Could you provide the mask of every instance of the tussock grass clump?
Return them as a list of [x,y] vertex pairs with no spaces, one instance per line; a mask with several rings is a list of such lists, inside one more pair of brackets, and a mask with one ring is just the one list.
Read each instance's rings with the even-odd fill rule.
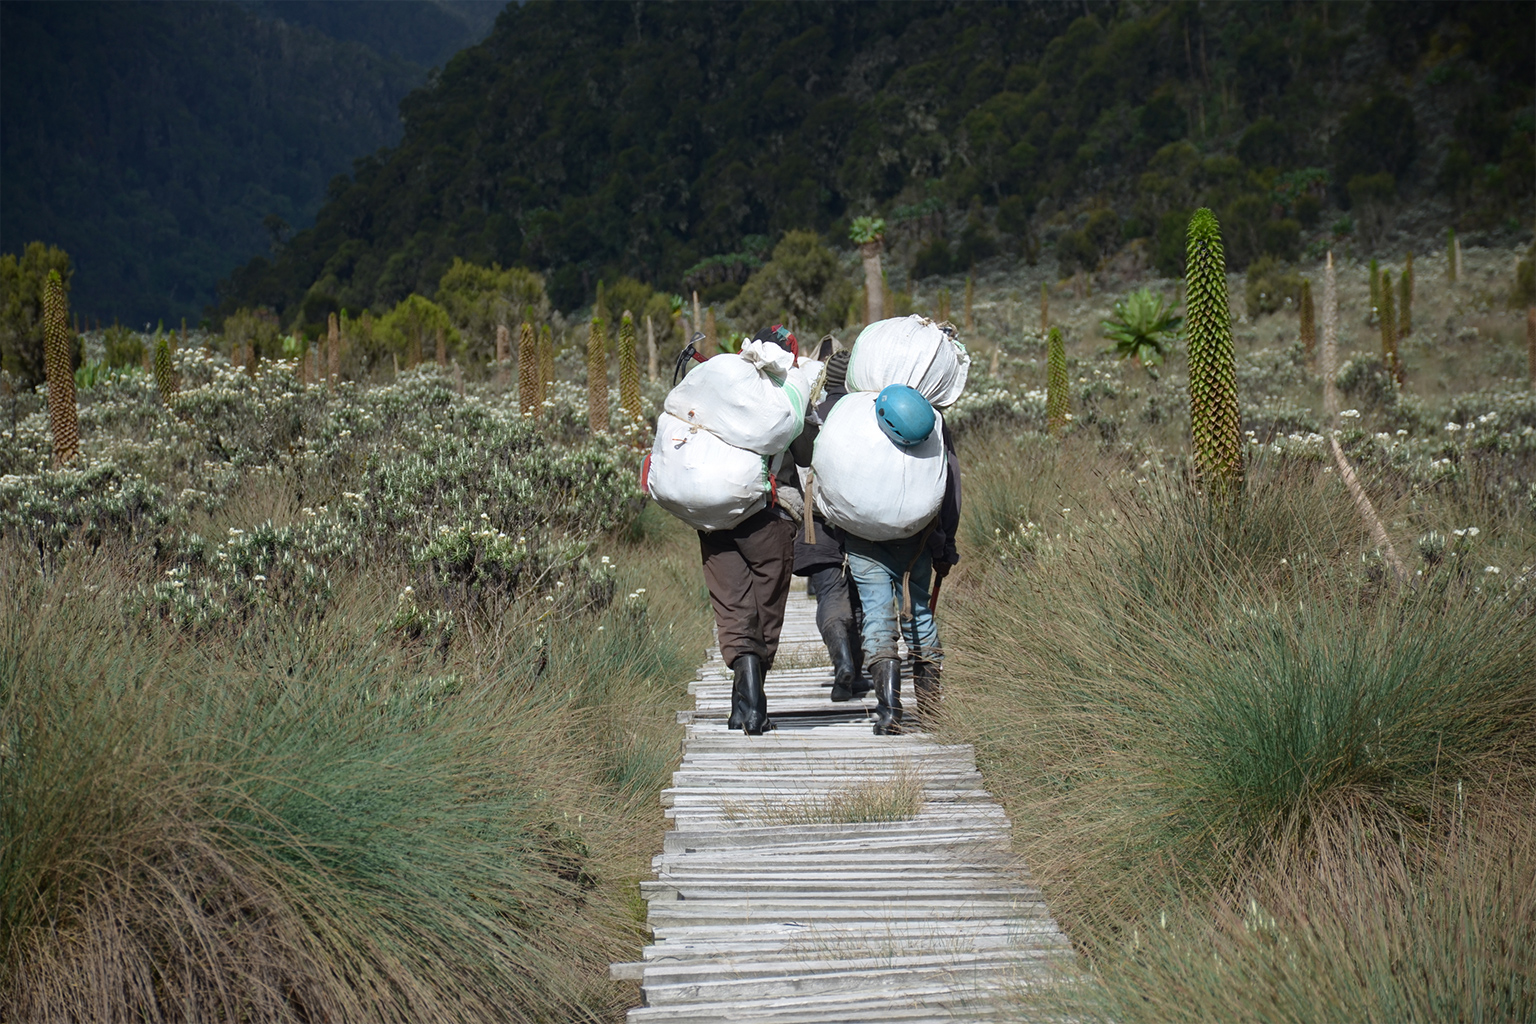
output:
[[346,596],[323,622],[284,629],[277,621],[229,646],[174,645],[126,627],[116,607],[79,597],[92,571],[7,591],[0,605],[0,1014],[14,1020],[598,1020],[622,1006],[628,995],[605,980],[606,966],[638,941],[623,893],[653,825],[655,793],[669,771],[676,749],[653,687],[685,676],[692,655],[637,602],[567,626],[511,613],[489,657],[464,649],[448,659],[379,642],[372,609],[388,598],[365,586]]
[[[615,593],[612,602],[547,603],[536,596],[475,613],[417,590],[441,631],[401,628],[411,566],[381,558],[338,577],[321,615],[297,615],[286,603],[258,602],[236,630],[199,630],[133,616],[131,597],[140,566],[114,546],[66,548],[42,577],[10,537],[0,548],[10,586],[0,597],[0,1018],[9,1020],[590,1021],[613,1019],[634,996],[605,977],[608,962],[633,958],[642,939],[630,896],[662,825],[655,797],[677,757],[672,709],[708,638],[707,607],[699,597],[692,534],[650,509],[606,541]],[[257,487],[233,493],[224,513],[243,521],[274,496]]]
[[[1361,533],[1338,479],[1312,464],[1257,460],[1241,499],[1215,506],[1183,480],[1160,475],[1125,485],[1102,454],[999,442],[994,456],[970,459],[969,535],[994,567],[964,577],[945,627],[954,631],[951,675],[973,683],[952,688],[950,728],[975,741],[990,783],[1014,804],[1026,852],[1055,912],[1084,955],[1085,977],[1051,997],[1091,1019],[1522,1019],[1536,1010],[1536,988],[1526,967],[1536,953],[1532,811],[1536,804],[1536,612],[1528,586],[1489,586],[1494,577],[1458,571],[1425,574],[1417,588],[1395,588],[1377,562],[1359,557]],[[1009,506],[1031,520],[1026,559],[1005,527]]]

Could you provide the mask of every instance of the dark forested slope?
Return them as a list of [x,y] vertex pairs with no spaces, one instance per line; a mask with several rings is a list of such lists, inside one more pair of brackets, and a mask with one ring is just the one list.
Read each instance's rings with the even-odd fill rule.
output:
[[506,9],[486,42],[456,55],[438,80],[405,100],[406,135],[397,149],[360,162],[354,178],[335,183],[313,230],[298,234],[275,261],[256,260],[227,283],[225,306],[261,303],[284,309],[383,306],[413,291],[430,292],[452,257],[530,265],[549,274],[552,300],[565,309],[586,302],[600,277],[625,273],[674,288],[701,258],[749,250],[789,227],[813,227],[840,236],[850,215],[881,212],[896,232],[918,232],[918,272],[961,266],[1003,247],[1073,266],[1090,265],[1138,236],[1165,271],[1182,260],[1182,220],[1194,204],[1215,205],[1229,229],[1237,266],[1264,252],[1294,257],[1304,231],[1360,205],[1344,229],[1379,232],[1414,201],[1439,203],[1447,220],[1471,227],[1530,222],[1532,179],[1533,5],[1493,3],[867,4],[532,4]]
[[315,4],[149,3],[38,3],[7,0],[0,9],[0,250],[15,252],[36,238],[68,251],[78,271],[71,300],[88,315],[122,317],[132,323],[198,314],[213,300],[216,281],[294,227],[309,224],[331,178],[351,168],[354,158],[400,140],[399,100],[427,77],[423,59],[438,60],[477,37],[463,18],[432,3]]

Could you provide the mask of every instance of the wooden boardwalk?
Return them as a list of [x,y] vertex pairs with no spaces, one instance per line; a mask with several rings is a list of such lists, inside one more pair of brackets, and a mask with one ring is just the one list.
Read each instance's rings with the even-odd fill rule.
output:
[[[725,730],[732,677],[715,649],[690,688],[696,707],[678,714],[686,732],[683,761],[661,800],[675,824],[653,864],[657,879],[642,884],[653,939],[640,963],[612,965],[615,979],[639,979],[646,1004],[629,1011],[630,1022],[954,1022],[1018,1017],[1006,1012],[1006,996],[1071,954],[1022,865],[1010,852],[1010,822],[982,785],[970,746],[944,745],[921,733],[876,738],[868,720],[874,697],[837,706],[829,701],[830,665],[814,623],[814,605],[800,589],[790,594],[778,665],[768,676],[769,710],[779,728],[759,738]],[[850,817],[891,815],[905,793],[908,817],[850,823]],[[903,686],[910,717],[910,677]]]

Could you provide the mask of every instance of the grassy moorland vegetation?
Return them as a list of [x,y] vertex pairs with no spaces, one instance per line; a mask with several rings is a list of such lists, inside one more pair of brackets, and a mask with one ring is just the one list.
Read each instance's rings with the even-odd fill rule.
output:
[[[1339,267],[1341,438],[1409,576],[1401,585],[1355,509],[1324,442],[1320,376],[1301,345],[1294,302],[1252,309],[1248,279],[1230,278],[1247,467],[1247,488],[1231,508],[1209,502],[1190,477],[1185,357],[1179,345],[1157,369],[1117,361],[1098,326],[1124,288],[1083,296],[1052,287],[1053,319],[1067,325],[1072,424],[1059,440],[1047,436],[1044,353],[1033,289],[1005,279],[980,292],[977,316],[996,337],[998,377],[980,377],[949,420],[962,428],[966,479],[965,561],[945,595],[950,658],[946,735],[975,742],[988,784],[1009,802],[1021,848],[1079,954],[1077,976],[1018,996],[1019,1005],[1091,1020],[1522,1020],[1536,1012],[1536,389],[1528,374],[1525,310],[1506,310],[1516,253],[1476,251],[1451,285],[1444,258],[1418,260],[1413,333],[1398,342],[1405,384],[1387,374],[1362,262]],[[1321,296],[1322,267],[1296,266]],[[1151,283],[1171,299],[1177,282]]]
[[633,446],[624,430],[588,437],[579,389],[556,386],[535,423],[495,377],[462,385],[433,365],[377,384],[303,385],[295,362],[263,361],[251,374],[188,342],[171,360],[179,380],[169,399],[140,371],[108,371],[80,391],[81,458],[55,471],[39,395],[8,395],[0,444],[0,966],[0,1017],[9,1020],[176,1020],[563,1021],[612,1019],[634,996],[606,979],[608,961],[633,957],[644,915],[635,887],[663,825],[655,797],[676,755],[671,715],[709,637],[691,535],[639,503]]

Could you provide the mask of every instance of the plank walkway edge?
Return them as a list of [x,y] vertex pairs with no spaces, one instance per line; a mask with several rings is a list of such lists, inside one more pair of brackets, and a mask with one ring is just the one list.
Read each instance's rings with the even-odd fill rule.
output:
[[[682,762],[659,798],[672,825],[652,863],[655,879],[640,884],[652,940],[638,961],[611,964],[610,979],[640,983],[644,1003],[628,1011],[629,1024],[757,1021],[781,1024],[904,1021],[938,1024],[1017,1018],[1009,996],[1049,976],[1072,952],[1024,865],[1011,849],[1009,819],[984,786],[971,745],[944,745],[915,728],[898,737],[872,736],[873,695],[836,705],[828,699],[832,673],[814,621],[814,605],[799,587],[790,593],[778,665],[767,677],[769,708],[779,727],[759,738],[725,730],[732,675],[714,647],[687,689],[695,704],[676,713],[684,733]],[[899,773],[910,802],[898,803],[881,784]]]

